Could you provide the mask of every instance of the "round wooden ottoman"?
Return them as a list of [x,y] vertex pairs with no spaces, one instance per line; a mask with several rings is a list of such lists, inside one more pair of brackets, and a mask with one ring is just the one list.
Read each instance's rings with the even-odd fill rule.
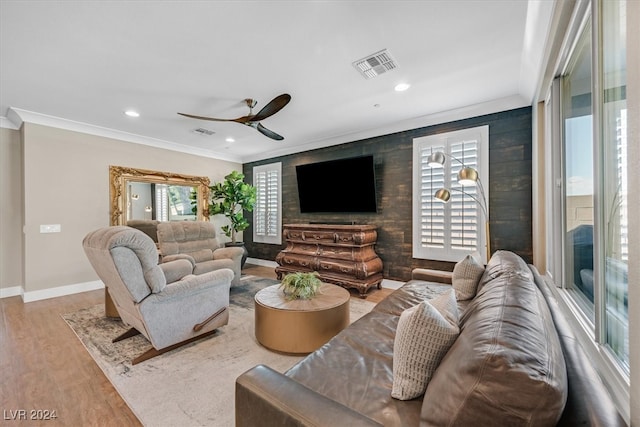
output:
[[284,353],[301,354],[313,352],[350,324],[349,309],[350,292],[340,286],[323,283],[315,297],[307,300],[303,299],[287,300],[279,285],[274,285],[260,290],[255,296],[255,334],[258,342],[268,349]]

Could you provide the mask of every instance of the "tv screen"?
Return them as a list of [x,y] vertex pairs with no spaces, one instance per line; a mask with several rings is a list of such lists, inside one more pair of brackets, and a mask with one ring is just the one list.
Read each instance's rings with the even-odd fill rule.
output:
[[376,191],[373,156],[358,157],[306,164],[296,166],[296,172],[301,213],[321,213],[338,212],[342,213],[369,212],[376,212]]

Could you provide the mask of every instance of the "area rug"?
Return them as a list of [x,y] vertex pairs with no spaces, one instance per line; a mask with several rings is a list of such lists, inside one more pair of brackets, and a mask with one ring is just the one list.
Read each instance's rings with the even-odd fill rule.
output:
[[[234,400],[235,380],[239,375],[258,364],[264,364],[283,373],[303,357],[284,355],[272,352],[259,345],[255,339],[253,297],[258,290],[279,282],[271,279],[249,276],[243,277],[240,285],[232,288],[230,295],[230,323],[219,329],[216,334],[133,366],[129,363],[133,358],[151,347],[148,341],[141,335],[115,343],[110,341],[127,329],[121,321],[104,317],[104,308],[102,304],[62,316],[81,341],[90,354],[140,421],[146,426],[220,426],[225,427],[234,425]],[[364,300],[350,298],[351,322],[369,312],[375,304]]]

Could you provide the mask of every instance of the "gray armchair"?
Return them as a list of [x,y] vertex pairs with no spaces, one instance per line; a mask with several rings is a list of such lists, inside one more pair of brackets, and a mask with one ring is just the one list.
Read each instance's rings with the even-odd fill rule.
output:
[[134,359],[131,363],[135,364],[195,340],[214,333],[216,329],[228,323],[229,291],[233,273],[230,269],[221,269],[196,276],[192,274],[192,264],[187,260],[177,260],[158,265],[157,247],[149,236],[138,230],[123,225],[98,229],[90,233],[83,239],[83,248],[92,266],[107,288],[124,323],[132,327],[129,331],[113,340],[118,341],[141,333],[149,340],[153,348]]
[[241,261],[244,250],[238,247],[223,248],[216,237],[215,227],[211,222],[197,221],[181,221],[179,222],[160,222],[157,226],[158,244],[163,263],[180,259],[185,259],[192,263],[194,269],[193,273],[197,275],[223,268],[233,269],[234,275],[232,286],[240,283],[241,271]]

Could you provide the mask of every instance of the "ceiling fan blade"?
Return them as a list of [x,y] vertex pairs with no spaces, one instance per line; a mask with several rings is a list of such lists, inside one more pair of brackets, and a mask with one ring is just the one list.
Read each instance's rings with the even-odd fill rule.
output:
[[270,130],[258,123],[257,122],[255,128],[264,135],[272,139],[277,140],[282,140],[285,138],[280,135]]
[[224,119],[201,116],[182,113],[178,112],[177,114],[190,118],[199,119],[201,120],[216,121],[224,122],[229,121],[235,121],[240,119]]
[[260,121],[276,113],[286,106],[289,102],[291,100],[291,96],[288,94],[283,94],[278,96],[272,100],[255,115],[251,117],[251,121]]

